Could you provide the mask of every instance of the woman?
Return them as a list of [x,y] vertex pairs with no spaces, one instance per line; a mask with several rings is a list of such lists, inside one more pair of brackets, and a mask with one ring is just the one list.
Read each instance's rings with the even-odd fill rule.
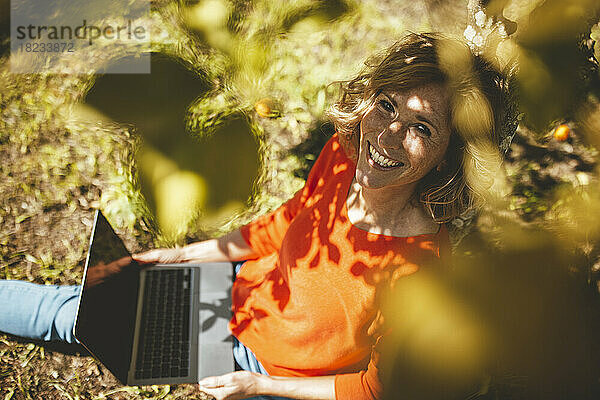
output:
[[[355,78],[342,84],[342,97],[329,112],[338,132],[328,141],[311,171],[304,188],[278,209],[221,238],[196,243],[177,249],[157,249],[133,256],[140,263],[169,262],[245,261],[238,271],[232,292],[233,314],[230,327],[237,340],[233,355],[245,370],[202,380],[199,388],[219,399],[235,399],[261,395],[281,396],[300,399],[369,399],[381,397],[383,391],[378,365],[378,343],[383,331],[379,298],[401,277],[415,272],[449,253],[448,234],[442,223],[471,207],[473,194],[465,182],[464,163],[476,158],[475,149],[469,141],[498,145],[507,102],[503,77],[487,63],[471,54],[466,47],[431,34],[411,34],[393,46]],[[489,127],[473,135],[473,129],[462,132],[457,104],[471,98],[478,99],[489,112],[478,126]],[[51,316],[50,327],[40,337],[71,339],[49,331],[68,331],[72,325],[68,300],[57,300],[60,305],[43,309]],[[449,47],[468,58],[461,71],[439,61]],[[0,317],[0,330],[10,331]],[[57,329],[57,317],[66,328]]]

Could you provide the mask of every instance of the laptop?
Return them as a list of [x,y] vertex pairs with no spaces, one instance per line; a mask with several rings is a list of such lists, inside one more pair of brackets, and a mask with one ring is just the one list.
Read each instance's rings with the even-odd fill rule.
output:
[[101,212],[96,211],[79,299],[74,335],[89,352],[93,355],[124,385],[143,385],[197,383],[202,377],[219,375],[234,371],[234,363],[232,351],[233,339],[227,325],[231,317],[232,263],[226,262],[191,264],[161,264],[141,266],[131,259],[130,254]]

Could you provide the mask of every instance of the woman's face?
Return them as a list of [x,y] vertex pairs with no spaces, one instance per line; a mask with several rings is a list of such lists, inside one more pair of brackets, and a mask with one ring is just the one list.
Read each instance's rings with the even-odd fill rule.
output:
[[442,161],[448,145],[451,131],[448,125],[448,100],[446,91],[442,85],[430,84],[400,92],[393,90],[383,90],[376,98],[374,103],[362,119],[360,125],[360,142],[356,173],[356,180],[364,187],[373,189],[405,185],[417,182]]

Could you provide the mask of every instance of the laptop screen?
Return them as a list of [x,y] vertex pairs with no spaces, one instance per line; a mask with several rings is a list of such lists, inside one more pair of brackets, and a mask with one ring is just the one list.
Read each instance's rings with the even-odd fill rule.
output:
[[87,347],[90,352],[110,370],[121,383],[126,384],[128,371],[130,365],[133,342],[140,274],[140,266],[132,260],[128,252],[103,215],[97,212],[93,236],[90,247],[75,329],[75,337]]

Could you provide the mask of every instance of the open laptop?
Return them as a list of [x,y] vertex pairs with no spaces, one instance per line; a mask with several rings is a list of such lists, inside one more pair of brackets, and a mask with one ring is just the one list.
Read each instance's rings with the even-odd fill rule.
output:
[[74,331],[75,336],[123,385],[141,385],[194,383],[206,376],[220,375],[234,370],[232,350],[233,341],[227,326],[231,313],[232,264],[228,262],[193,264],[162,264],[141,266],[131,259],[129,252],[101,212],[96,211],[85,268]]

